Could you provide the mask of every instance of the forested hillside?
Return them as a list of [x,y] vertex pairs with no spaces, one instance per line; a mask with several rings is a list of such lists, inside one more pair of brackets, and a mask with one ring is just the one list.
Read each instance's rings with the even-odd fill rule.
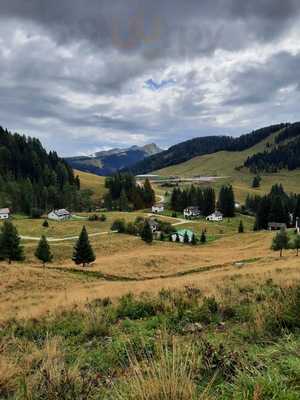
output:
[[37,215],[52,208],[66,207],[73,209],[80,207],[83,199],[80,190],[80,182],[79,178],[74,176],[72,168],[54,152],[47,153],[38,139],[25,137],[18,134],[13,134],[0,127],[0,207],[9,207],[15,212],[22,212],[28,214]]
[[280,133],[276,139],[277,146],[268,151],[260,152],[250,157],[246,160],[244,165],[249,168],[253,172],[276,172],[281,169],[285,168],[289,170],[294,170],[300,167],[300,123],[295,123]]
[[222,150],[233,151],[241,151],[250,148],[265,139],[272,134],[290,126],[289,124],[278,124],[276,125],[268,126],[236,138],[228,136],[213,136],[197,138],[180,143],[157,155],[153,155],[131,167],[132,174],[142,174],[161,169],[169,166],[178,164],[193,158],[194,157],[217,152]]

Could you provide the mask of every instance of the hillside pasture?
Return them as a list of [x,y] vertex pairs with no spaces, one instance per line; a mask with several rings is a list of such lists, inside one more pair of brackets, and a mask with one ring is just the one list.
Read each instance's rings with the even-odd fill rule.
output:
[[105,187],[105,177],[96,175],[91,173],[83,172],[78,170],[74,170],[74,176],[78,175],[80,179],[81,187],[84,190],[89,189],[93,191],[93,197],[92,195],[93,200],[99,202],[107,191]]

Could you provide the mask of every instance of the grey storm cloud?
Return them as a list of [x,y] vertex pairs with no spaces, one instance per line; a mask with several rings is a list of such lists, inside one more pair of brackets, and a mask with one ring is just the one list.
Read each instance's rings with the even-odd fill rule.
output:
[[[258,124],[273,123],[275,109],[277,119],[295,118],[299,92],[300,50],[294,43],[300,42],[300,5],[298,0],[255,0],[251,1],[231,0],[162,0],[54,0],[50,1],[30,0],[2,0],[0,6],[0,124],[10,129],[41,137],[48,148],[56,148],[61,154],[71,155],[103,147],[156,141],[163,146],[198,135],[221,133],[239,134],[252,129]],[[264,107],[264,116],[251,125],[251,119],[261,112],[260,107]],[[285,103],[278,112],[278,103],[284,99]],[[292,91],[295,103],[288,96]],[[293,43],[288,42],[291,37],[296,38]],[[65,147],[66,139],[71,143]]]

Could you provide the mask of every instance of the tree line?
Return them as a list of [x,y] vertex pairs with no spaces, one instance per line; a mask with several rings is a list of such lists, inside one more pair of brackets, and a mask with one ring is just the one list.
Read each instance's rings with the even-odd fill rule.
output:
[[177,187],[173,189],[171,196],[170,203],[171,209],[177,212],[182,212],[186,208],[192,206],[198,207],[203,216],[207,216],[214,212],[217,207],[224,217],[234,217],[235,213],[235,198],[233,189],[231,185],[225,185],[221,187],[218,198],[216,202],[216,194],[214,189],[210,187],[202,188],[191,185],[190,187],[183,189]]
[[145,180],[144,184],[137,184],[135,177],[128,173],[118,173],[114,175],[106,178],[105,185],[108,191],[104,198],[104,205],[107,210],[115,210],[126,211],[143,209],[152,207],[155,202],[155,193],[148,178]]
[[91,193],[88,191],[80,191],[80,180],[78,176],[74,176],[72,168],[61,158],[54,152],[47,153],[38,139],[28,137],[17,134],[13,134],[6,130],[0,127],[0,206],[9,208],[16,212],[20,212],[33,216],[54,208],[69,208],[75,210],[84,208],[90,205],[90,199]]
[[[268,229],[268,224],[272,222],[283,223],[287,225],[295,224],[297,216],[300,219],[300,195],[294,194],[289,194],[285,193],[283,186],[280,184],[273,185],[269,194],[264,196],[254,196],[248,195],[245,202],[245,209],[256,215],[255,226],[256,230]],[[294,218],[291,220],[291,215]]]

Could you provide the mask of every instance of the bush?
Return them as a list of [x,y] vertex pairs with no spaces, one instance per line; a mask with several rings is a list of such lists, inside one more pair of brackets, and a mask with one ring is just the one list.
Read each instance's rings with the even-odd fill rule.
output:
[[126,224],[124,219],[118,219],[114,221],[111,227],[112,232],[113,231],[117,231],[119,233],[125,233],[126,231]]
[[156,309],[154,301],[147,297],[146,296],[138,298],[134,298],[133,294],[130,293],[121,297],[117,309],[117,316],[121,318],[129,318],[133,320],[144,318],[155,315],[156,313]]
[[98,215],[97,214],[92,214],[94,215],[90,215],[88,218],[89,221],[98,221],[99,219]]
[[105,222],[107,219],[106,215],[105,214],[101,214],[100,219],[101,222]]
[[130,235],[134,235],[134,236],[138,235],[138,229],[136,225],[131,222],[130,221],[127,225],[126,229],[126,233]]
[[48,220],[44,220],[44,221],[42,225],[43,227],[48,228],[49,226]]

